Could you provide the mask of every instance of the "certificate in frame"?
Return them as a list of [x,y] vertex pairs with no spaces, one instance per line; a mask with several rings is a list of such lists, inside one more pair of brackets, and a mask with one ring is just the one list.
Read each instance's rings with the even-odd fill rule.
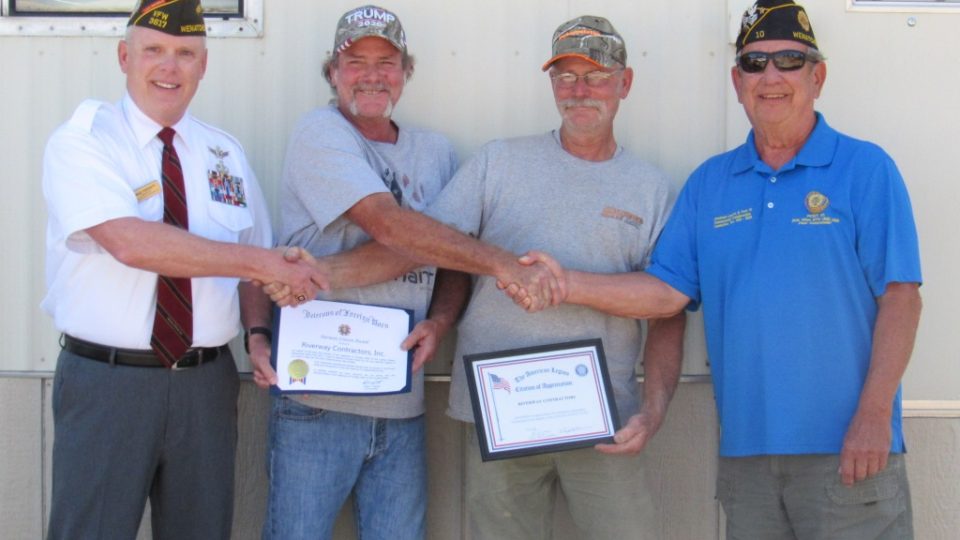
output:
[[270,388],[274,394],[302,394],[307,393],[368,396],[407,393],[412,389],[412,352],[400,350],[400,344],[413,329],[413,312],[405,309],[321,300],[313,300],[297,306],[276,309],[274,313],[274,337],[272,345],[271,363],[277,373],[279,383]]
[[603,442],[613,442],[613,436],[620,425],[601,340],[592,339],[563,343],[469,355],[463,358],[471,398],[482,459],[486,461],[587,447]]

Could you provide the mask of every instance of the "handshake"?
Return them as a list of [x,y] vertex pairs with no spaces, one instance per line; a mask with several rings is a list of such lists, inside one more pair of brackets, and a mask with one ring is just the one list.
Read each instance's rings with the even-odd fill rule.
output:
[[[517,259],[506,253],[502,260],[494,265],[495,270],[490,273],[497,281],[497,285],[515,304],[531,313],[564,303],[568,295],[568,275],[556,260],[543,252],[531,251]],[[341,276],[334,275],[334,267],[323,258],[317,259],[300,246],[277,247],[274,251],[282,262],[272,275],[274,279],[265,279],[257,281],[264,291],[280,307],[299,305],[315,298],[320,290],[330,290],[331,286],[345,282]],[[351,269],[338,265],[337,272],[363,273],[363,269]]]
[[516,264],[508,267],[509,273],[505,276],[497,276],[497,286],[520,307],[531,313],[538,312],[548,307],[558,305],[566,301],[569,293],[568,274],[555,259],[545,253],[537,251],[531,251],[516,260]]
[[315,298],[320,290],[330,290],[330,271],[308,252],[304,249],[296,246],[282,246],[274,249],[273,253],[278,255],[282,261],[272,279],[259,280],[255,281],[271,299],[281,307],[296,306]]

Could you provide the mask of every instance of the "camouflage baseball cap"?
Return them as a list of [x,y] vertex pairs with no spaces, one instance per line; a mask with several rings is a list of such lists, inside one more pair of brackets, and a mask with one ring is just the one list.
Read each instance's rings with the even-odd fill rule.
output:
[[383,8],[371,5],[367,5],[347,11],[339,20],[335,33],[334,54],[339,54],[351,46],[354,42],[367,37],[379,37],[389,42],[401,52],[406,53],[406,40],[404,31],[398,17],[393,13]]
[[127,26],[138,26],[152,29],[176,36],[206,36],[206,27],[201,6],[199,0],[141,0],[129,19]]
[[626,67],[626,51],[623,39],[608,20],[601,17],[584,15],[561,24],[553,34],[552,49],[552,57],[543,65],[542,70],[546,71],[552,64],[561,59],[569,57],[575,57],[584,59],[605,68]]

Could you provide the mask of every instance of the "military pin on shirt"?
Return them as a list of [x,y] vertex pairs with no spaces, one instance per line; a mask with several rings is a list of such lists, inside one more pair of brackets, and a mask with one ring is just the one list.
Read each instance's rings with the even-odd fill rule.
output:
[[213,148],[208,147],[209,151],[218,159],[214,169],[208,171],[208,180],[211,199],[217,202],[246,208],[247,205],[243,183],[243,179],[232,175],[224,162],[225,158],[230,154],[218,146]]

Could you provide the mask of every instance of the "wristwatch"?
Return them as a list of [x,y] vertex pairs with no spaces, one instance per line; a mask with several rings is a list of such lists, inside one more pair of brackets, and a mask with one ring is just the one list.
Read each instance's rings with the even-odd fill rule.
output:
[[269,328],[260,326],[256,326],[248,329],[244,332],[244,339],[243,339],[245,351],[249,354],[250,353],[249,346],[249,339],[251,335],[256,334],[260,334],[266,336],[268,340],[272,342],[272,330]]

